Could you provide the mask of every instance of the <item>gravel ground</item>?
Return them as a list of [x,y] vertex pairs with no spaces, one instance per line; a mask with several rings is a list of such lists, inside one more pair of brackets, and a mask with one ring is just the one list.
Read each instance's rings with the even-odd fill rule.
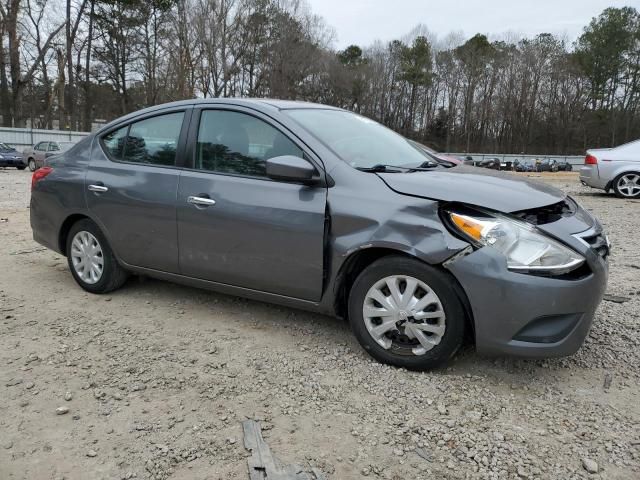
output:
[[260,420],[266,442],[280,460],[322,470],[328,478],[439,479],[535,478],[544,479],[605,478],[640,479],[640,243],[637,237],[640,201],[624,201],[579,186],[575,174],[544,175],[542,179],[567,190],[603,221],[613,243],[609,292],[630,298],[624,303],[603,302],[585,346],[572,358],[539,361],[481,357],[468,347],[445,369],[428,373],[409,372],[374,363],[360,348],[343,322],[335,319],[152,280],[131,279],[124,288],[107,296],[92,296],[75,285],[63,257],[39,247],[31,238],[28,216],[29,173],[0,169],[0,479],[248,479],[240,421],[249,418]]

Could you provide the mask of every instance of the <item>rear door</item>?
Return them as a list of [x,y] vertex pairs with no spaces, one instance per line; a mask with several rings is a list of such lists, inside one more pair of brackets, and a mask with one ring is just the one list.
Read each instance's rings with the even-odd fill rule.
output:
[[[179,183],[177,210],[181,272],[188,276],[251,289],[308,300],[319,300],[322,291],[326,187],[315,187],[271,180],[265,176],[265,160],[282,154],[306,157],[310,154],[284,129],[268,117],[251,110],[237,107],[195,109],[189,138],[190,168],[183,170]],[[192,204],[193,197],[206,201]]]
[[94,143],[91,162],[86,178],[85,184],[88,207],[107,235],[112,247],[121,260],[131,265],[175,273],[179,272],[178,259],[176,217],[176,198],[180,167],[183,156],[183,147],[190,116],[190,107],[163,111],[135,119],[131,122],[117,127],[98,138]]

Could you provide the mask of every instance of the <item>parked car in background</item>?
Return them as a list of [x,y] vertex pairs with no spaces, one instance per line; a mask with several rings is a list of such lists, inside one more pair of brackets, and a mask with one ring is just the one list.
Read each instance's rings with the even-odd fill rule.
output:
[[492,157],[480,159],[475,159],[471,156],[467,156],[463,162],[466,166],[473,166],[492,169],[497,170],[501,170],[501,161],[496,157]]
[[501,160],[500,165],[500,170],[507,171],[513,171],[513,162],[511,161],[505,160]]
[[558,162],[554,159],[550,159],[546,158],[536,163],[536,172],[558,172]]
[[557,161],[558,171],[572,171],[573,167],[571,163],[570,163],[566,160],[559,160],[561,161]]
[[26,160],[27,164],[32,172],[44,165],[46,158],[65,152],[75,144],[72,142],[43,141],[23,151],[23,156]]
[[608,243],[600,222],[562,191],[521,177],[462,166],[447,168],[435,164],[403,137],[372,120],[338,108],[300,102],[233,98],[190,100],[152,107],[117,119],[33,173],[29,221],[36,241],[67,256],[69,270],[80,287],[91,293],[105,293],[123,286],[129,274],[138,274],[347,318],[358,341],[370,355],[382,362],[413,369],[431,368],[447,362],[460,348],[466,335],[474,338],[478,352],[542,357],[570,355],[582,345],[606,288]]
[[475,165],[485,168],[496,170],[500,170],[501,168],[501,161],[499,158],[495,157],[488,157],[490,158],[485,158]]
[[514,162],[514,170],[517,172],[533,172],[535,169],[534,161],[529,159],[522,160],[516,159]]
[[23,155],[14,148],[5,143],[0,142],[0,167],[14,167],[20,170],[24,170],[26,167],[26,163],[23,159]]
[[587,150],[584,164],[580,169],[580,180],[584,185],[607,191],[613,190],[616,195],[621,198],[640,198],[640,139],[614,148],[604,149],[593,149]]

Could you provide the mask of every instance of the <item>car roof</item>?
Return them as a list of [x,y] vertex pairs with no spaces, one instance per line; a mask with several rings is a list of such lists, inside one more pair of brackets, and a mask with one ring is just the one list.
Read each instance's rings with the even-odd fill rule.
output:
[[120,117],[110,122],[101,128],[95,133],[99,133],[110,128],[114,125],[141,115],[171,108],[186,106],[215,105],[233,105],[246,107],[267,113],[270,111],[275,111],[295,109],[327,109],[339,111],[343,109],[327,105],[301,101],[263,98],[205,98],[201,99],[191,99],[172,102],[162,104],[145,108]]

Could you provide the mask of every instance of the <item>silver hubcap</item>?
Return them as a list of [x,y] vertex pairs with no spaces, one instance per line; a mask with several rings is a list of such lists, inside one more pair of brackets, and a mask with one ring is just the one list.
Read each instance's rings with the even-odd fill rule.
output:
[[636,174],[628,174],[623,176],[619,179],[617,187],[619,191],[622,195],[631,197],[637,195],[640,191],[640,175]]
[[103,273],[104,262],[103,253],[100,245],[96,238],[90,233],[86,231],[80,231],[74,237],[71,244],[71,257],[74,270],[80,279],[87,284],[94,284],[99,281]]
[[390,349],[395,341],[397,346],[406,346],[415,355],[422,355],[440,343],[445,332],[446,326],[446,318],[440,299],[428,285],[413,277],[401,275],[394,275],[382,279],[375,283],[366,294],[363,307],[363,316],[366,327],[369,333],[378,344],[385,349]]

